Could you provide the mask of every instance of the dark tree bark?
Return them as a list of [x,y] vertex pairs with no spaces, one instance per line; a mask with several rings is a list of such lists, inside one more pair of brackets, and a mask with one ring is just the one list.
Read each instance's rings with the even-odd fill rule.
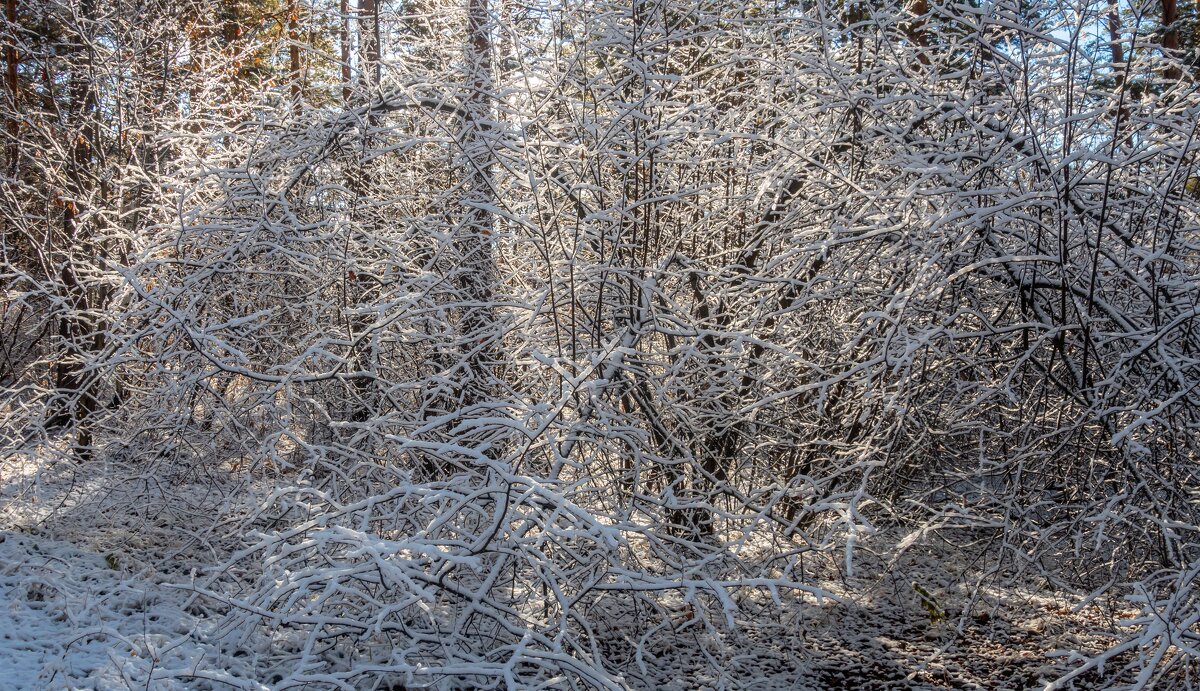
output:
[[369,97],[380,87],[382,71],[381,62],[381,41],[378,0],[359,0],[359,19],[360,33],[359,37],[361,53],[360,72],[361,83]]
[[6,0],[6,11],[5,15],[8,26],[8,39],[5,44],[4,51],[6,70],[6,85],[11,101],[11,114],[6,123],[6,128],[9,139],[7,145],[7,157],[11,173],[15,174],[18,168],[19,152],[19,123],[17,117],[20,108],[18,73],[19,58],[17,50],[17,25],[16,0]]
[[457,283],[466,303],[462,320],[463,346],[466,369],[462,403],[468,407],[482,403],[489,395],[489,372],[495,360],[495,335],[496,315],[492,306],[495,271],[492,238],[494,228],[491,207],[494,203],[493,179],[494,157],[488,139],[492,126],[493,93],[488,0],[468,0],[467,72],[466,77],[468,93],[465,100],[462,139],[462,166],[465,178],[463,204],[466,216],[454,241],[461,266]]
[[341,23],[339,40],[340,46],[342,93],[343,105],[347,105],[351,101],[352,89],[350,29],[349,0],[340,0],[339,9],[341,17]]
[[1107,21],[1110,40],[1110,49],[1113,68],[1117,75],[1117,88],[1124,82],[1124,67],[1125,59],[1121,35],[1121,21],[1119,7],[1119,3],[1114,0],[1109,6]]
[[[382,75],[380,61],[381,54],[379,8],[377,0],[359,0],[359,78],[354,93],[348,96],[352,103],[355,99],[368,104],[378,91]],[[355,372],[352,382],[353,397],[349,419],[357,423],[367,422],[375,413],[373,374],[375,361],[366,333],[370,328],[370,318],[358,316],[349,319],[349,329],[352,342],[351,358]],[[349,172],[349,188],[353,191],[356,207],[360,199],[370,196],[375,174],[371,164],[364,164]],[[368,278],[357,275],[350,267],[346,278],[348,302],[356,305],[365,298],[370,289]],[[363,152],[368,151],[372,145],[372,130],[378,125],[378,116],[371,110],[366,119],[362,142]],[[366,218],[357,217],[354,226],[363,225],[366,233],[373,235],[378,231],[374,226],[375,218],[368,207]],[[349,56],[348,32],[343,43],[343,51]],[[348,60],[342,74],[348,72]]]
[[[95,376],[87,367],[89,356],[103,346],[103,336],[93,324],[93,297],[85,283],[92,255],[98,251],[93,238],[95,217],[81,222],[81,209],[92,200],[94,173],[92,169],[99,130],[96,123],[97,97],[92,71],[91,48],[81,39],[72,47],[73,59],[69,84],[69,122],[77,128],[67,132],[72,138],[71,153],[62,198],[62,246],[52,253],[59,265],[60,288],[65,306],[58,318],[58,334],[62,350],[55,364],[56,399],[48,417],[48,426],[65,427],[73,423],[76,434],[76,453],[81,460],[91,459],[93,439],[91,419],[98,407]],[[86,37],[93,28],[96,16],[96,0],[85,0],[81,5],[79,34]]]
[[910,11],[912,17],[905,25],[905,32],[907,36],[917,49],[917,60],[921,65],[928,66],[931,62],[927,51],[928,39],[925,23],[925,16],[929,10],[927,0],[915,0]]
[[[1178,30],[1176,23],[1179,19],[1177,0],[1162,0],[1162,19],[1163,33],[1161,39],[1161,44],[1168,58],[1177,59],[1180,44]],[[1175,66],[1170,66],[1163,74],[1168,79],[1179,79],[1181,75],[1180,69]]]
[[301,68],[299,25],[299,9],[297,0],[289,0],[287,9],[288,17],[288,38],[290,94],[294,111],[298,113],[303,97],[303,90]]

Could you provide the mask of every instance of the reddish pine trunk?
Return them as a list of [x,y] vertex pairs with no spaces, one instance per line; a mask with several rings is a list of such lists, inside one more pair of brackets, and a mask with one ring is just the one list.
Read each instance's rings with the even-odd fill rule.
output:
[[[1176,59],[1179,46],[1179,35],[1175,23],[1179,20],[1177,0],[1162,0],[1162,22],[1164,29],[1161,44],[1168,58]],[[1170,66],[1163,75],[1168,79],[1180,79],[1181,73],[1177,66]]]
[[1109,5],[1108,20],[1108,27],[1110,38],[1110,46],[1113,68],[1117,74],[1117,86],[1119,87],[1124,80],[1124,66],[1125,60],[1121,38],[1121,22],[1118,2],[1114,1]]
[[371,94],[379,87],[381,79],[381,43],[379,13],[378,3],[374,0],[359,0],[360,42],[362,53],[362,61],[360,65],[360,76],[367,94]]
[[349,105],[352,95],[351,82],[352,80],[350,58],[350,24],[348,0],[340,0],[340,11],[342,22],[340,33],[340,49],[343,105]]
[[928,0],[915,0],[911,9],[912,18],[906,25],[905,30],[908,38],[917,48],[917,60],[921,65],[928,66],[931,62],[927,51],[928,39],[925,29],[925,16],[928,12]]
[[299,11],[296,0],[289,0],[288,15],[289,63],[289,73],[291,97],[294,111],[298,112],[301,104],[303,93],[301,79],[301,66],[299,40],[300,40],[298,27]]
[[19,129],[18,114],[19,104],[18,59],[16,43],[16,0],[6,0],[6,18],[9,26],[10,36],[4,49],[6,68],[6,83],[11,99],[11,115],[8,119],[6,126],[9,139],[7,149],[10,169],[15,173],[17,169],[19,152],[18,143]]

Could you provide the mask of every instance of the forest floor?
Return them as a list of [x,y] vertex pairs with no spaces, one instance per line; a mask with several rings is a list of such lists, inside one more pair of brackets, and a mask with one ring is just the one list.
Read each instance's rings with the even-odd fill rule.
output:
[[[1080,598],[1027,578],[979,577],[989,572],[975,555],[927,536],[900,550],[906,534],[890,529],[864,539],[853,552],[853,575],[847,575],[843,553],[807,565],[805,580],[837,597],[819,600],[807,594],[783,595],[776,601],[764,593],[744,594],[731,627],[721,610],[663,601],[663,621],[640,640],[629,640],[618,627],[595,630],[631,688],[689,691],[702,689],[827,690],[942,689],[1039,690],[1071,670],[1086,655],[1093,655],[1111,646],[1120,620],[1134,614],[1094,604],[1076,610]],[[82,480],[73,472],[14,465],[11,460],[0,465],[0,686],[9,689],[121,689],[270,688],[250,675],[246,657],[230,653],[218,620],[189,605],[188,568],[167,535],[180,516],[159,515],[160,534],[121,530],[128,520],[106,513],[98,497],[122,489]],[[1092,675],[1064,687],[1088,689],[1113,681]],[[228,501],[228,497],[208,495],[196,500],[191,510]],[[214,529],[211,511],[207,527],[194,520],[195,532]],[[146,681],[167,674],[172,682]]]
[[[1036,586],[1030,579],[984,579],[956,548],[947,544],[912,547],[896,558],[895,546],[904,536],[888,530],[861,544],[855,553],[854,575],[827,575],[831,568],[816,569],[812,583],[834,594],[839,601],[816,602],[810,597],[785,599],[781,607],[761,595],[740,602],[741,614],[734,629],[698,625],[674,627],[675,640],[665,638],[650,650],[655,661],[637,686],[675,691],[695,689],[787,689],[797,691],[924,689],[976,689],[992,691],[1044,690],[1087,658],[1113,646],[1120,619],[1136,616],[1134,611],[1114,611],[1096,603],[1075,611],[1081,597]],[[1067,689],[1092,689],[1115,682],[1111,668],[1107,677],[1092,672],[1061,686]],[[917,587],[929,595],[934,612],[929,612]]]

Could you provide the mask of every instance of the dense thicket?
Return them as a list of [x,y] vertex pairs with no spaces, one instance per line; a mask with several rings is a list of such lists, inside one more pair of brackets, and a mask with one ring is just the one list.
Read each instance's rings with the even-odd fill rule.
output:
[[1060,588],[1140,597],[1138,631],[1076,673],[1113,658],[1129,670],[1121,683],[1144,687],[1197,665],[1200,387],[1200,191],[1195,14],[1173,2],[1125,3],[722,1],[513,3],[491,0],[397,2],[7,0],[0,266],[0,432],[6,451],[108,466],[125,481],[112,509],[142,516],[180,488],[209,483],[228,497],[188,545],[213,562],[194,586],[240,636],[266,626],[290,633],[257,664],[275,685],[362,685],[397,679],[618,688],[625,654],[606,647],[604,633],[620,618],[632,642],[662,591],[676,591],[720,621],[741,589],[808,590],[796,565],[806,551],[841,548],[851,569],[856,538],[890,524],[918,525],[954,540],[993,540],[997,571],[1037,569]]

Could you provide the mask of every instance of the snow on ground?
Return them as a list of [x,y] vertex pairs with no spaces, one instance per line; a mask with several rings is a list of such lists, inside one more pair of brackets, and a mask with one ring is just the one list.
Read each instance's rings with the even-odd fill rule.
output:
[[[145,491],[136,479],[104,480],[104,469],[83,473],[72,461],[35,462],[14,455],[0,461],[0,690],[9,691],[144,689],[159,691],[214,688],[265,689],[248,675],[244,651],[231,656],[221,647],[220,619],[189,603],[189,567],[175,556],[186,548],[194,550],[212,526],[192,515],[207,501],[202,488],[172,496],[149,494],[135,515],[112,507],[129,493]],[[209,511],[207,523],[212,523],[215,512]]]
[[[1039,689],[1068,671],[1081,653],[1094,654],[1112,644],[1115,621],[1132,613],[1090,607],[1072,612],[1077,599],[1030,580],[992,578],[979,581],[976,556],[931,540],[897,553],[904,534],[883,530],[856,549],[854,576],[845,575],[840,555],[814,556],[804,568],[803,580],[839,596],[839,602],[785,593],[777,603],[764,593],[741,593],[735,629],[729,629],[719,606],[700,597],[691,605],[665,598],[656,609],[627,610],[619,598],[607,599],[595,613],[597,641],[631,688],[671,691],[746,689],[809,691],[911,689]],[[196,498],[201,489],[149,507],[135,521],[102,509],[113,483],[81,480],[68,467],[25,472],[9,463],[0,469],[3,481],[0,499],[0,689],[268,689],[272,680],[252,678],[255,656],[270,654],[271,641],[264,634],[248,642],[219,629],[223,620],[188,602],[189,567],[176,554],[203,554],[207,525],[198,519],[201,505],[221,498]],[[934,621],[914,583],[929,594],[947,617]],[[1088,689],[1114,680],[1092,676],[1066,688]],[[632,637],[626,623],[637,621],[640,634]],[[152,508],[163,520],[145,521]]]
[[[1084,656],[1097,654],[1115,643],[1116,619],[1134,616],[1132,610],[1107,611],[1108,602],[1072,611],[1082,598],[1045,588],[1043,580],[994,576],[980,581],[976,555],[944,543],[918,544],[898,553],[903,532],[887,529],[860,544],[855,554],[853,577],[841,573],[842,561],[833,555],[811,559],[807,579],[840,600],[818,602],[808,595],[784,596],[778,605],[762,592],[741,597],[735,631],[723,625],[720,607],[677,607],[667,626],[645,640],[641,663],[631,660],[626,678],[637,688],[677,691],[743,689],[806,691],[862,691],[954,689],[1009,691],[1041,690],[1073,669]],[[1062,688],[1079,690],[1101,688],[1118,681],[1119,663],[1108,668],[1106,676],[1090,674]],[[923,606],[918,587],[927,593],[944,616],[935,617]]]
[[[730,688],[808,691],[918,689],[971,689],[1005,691],[1040,689],[1070,671],[1073,653],[1098,653],[1112,643],[1096,611],[1071,613],[1068,599],[1057,593],[1040,594],[1013,587],[991,587],[977,593],[945,571],[945,554],[928,554],[892,572],[820,583],[842,599],[821,606],[792,599],[777,607],[766,597],[745,598],[737,632],[696,620],[675,628],[675,636],[661,638],[651,645],[652,663],[642,685],[667,691]],[[924,581],[947,617],[934,623],[910,583]],[[1093,689],[1100,680],[1093,676],[1067,688]]]
[[[0,532],[0,670],[5,670],[0,686],[10,689],[107,689],[146,688],[146,680],[157,669],[177,669],[201,662],[214,653],[196,640],[204,627],[182,609],[185,594],[164,588],[151,574],[131,572],[116,556],[85,552],[66,543],[13,532]],[[162,684],[153,688],[182,688]]]
[[[1088,632],[1088,621],[1065,608],[1063,599],[995,587],[980,593],[975,607],[967,612],[970,595],[932,554],[891,573],[822,583],[844,601],[818,604],[810,598],[784,597],[781,608],[766,597],[743,597],[738,632],[725,629],[720,612],[676,606],[656,634],[647,639],[642,660],[629,659],[626,679],[633,687],[671,691],[710,689],[878,690],[887,689],[1036,689],[1067,672],[1066,659],[1054,651],[1098,649],[1104,639]],[[0,670],[6,670],[0,685],[8,689],[116,689],[267,688],[238,667],[242,657],[222,654],[210,621],[188,612],[186,591],[168,586],[160,574],[123,564],[120,557],[81,550],[65,542],[10,531],[0,533]],[[933,624],[905,577],[925,580],[950,617]],[[619,640],[621,631],[609,630],[611,641]],[[612,659],[622,657],[614,645]],[[869,563],[858,573],[870,573]]]

